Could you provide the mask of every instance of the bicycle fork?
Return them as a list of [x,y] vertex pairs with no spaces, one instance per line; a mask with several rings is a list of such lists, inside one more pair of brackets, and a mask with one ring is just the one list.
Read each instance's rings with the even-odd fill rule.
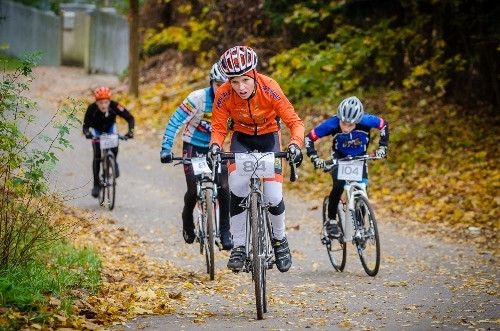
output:
[[[262,194],[259,194],[259,198],[258,203],[260,207],[258,210],[263,213],[260,217],[264,219],[263,228],[264,231],[262,239],[265,241],[264,250],[259,256],[260,260],[264,259],[267,263],[267,268],[272,269],[275,262],[273,258],[274,257],[272,244],[271,239],[272,224],[270,219],[268,209],[270,205],[264,205],[263,200]],[[244,267],[244,271],[248,273],[252,271],[252,256],[255,252],[251,251],[251,220],[249,211],[251,207],[250,206],[249,201],[244,201],[240,206],[246,209],[247,213],[246,228],[246,246],[245,244],[246,258]]]
[[361,238],[361,233],[357,221],[355,213],[355,205],[356,197],[363,196],[367,198],[366,191],[366,185],[363,183],[351,183],[344,186],[346,194],[347,205],[344,213],[341,213],[341,218],[342,226],[344,230],[344,241],[347,242],[351,241],[355,244],[355,240]]

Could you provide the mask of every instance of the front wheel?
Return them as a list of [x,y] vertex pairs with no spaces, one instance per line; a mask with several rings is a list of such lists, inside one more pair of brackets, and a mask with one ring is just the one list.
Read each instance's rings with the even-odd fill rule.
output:
[[355,202],[355,219],[357,230],[354,239],[356,243],[358,254],[365,272],[370,276],[375,276],[378,272],[380,264],[380,242],[377,224],[373,209],[368,199],[363,196],[357,196]]
[[114,156],[108,154],[104,163],[103,164],[103,180],[101,184],[101,188],[99,198],[100,205],[105,207],[110,210],[114,209],[115,201],[116,175],[116,162]]
[[265,245],[264,220],[260,211],[258,200],[259,197],[257,193],[252,193],[250,202],[251,206],[250,211],[251,233],[252,239],[253,267],[252,269],[255,288],[256,304],[257,316],[258,320],[263,320],[263,315],[267,311],[266,303],[266,274],[267,264],[265,256]]
[[214,237],[214,230],[215,214],[214,205],[212,199],[212,191],[207,188],[204,192],[204,197],[205,201],[204,206],[204,223],[205,241],[204,239],[205,247],[205,254],[206,258],[207,272],[210,276],[210,280],[214,280],[215,273],[214,250],[214,244],[215,246]]
[[322,242],[325,244],[330,261],[335,270],[341,272],[344,270],[346,263],[346,244],[343,237],[343,229],[341,220],[344,215],[343,205],[340,200],[337,211],[337,217],[336,217],[340,235],[338,239],[329,239],[326,229],[326,222],[329,221],[328,214],[329,196],[326,196],[323,203],[323,217],[322,238]]

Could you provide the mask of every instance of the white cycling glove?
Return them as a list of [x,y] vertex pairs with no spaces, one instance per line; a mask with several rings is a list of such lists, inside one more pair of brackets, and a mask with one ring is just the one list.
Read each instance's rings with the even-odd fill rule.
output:
[[387,146],[379,146],[379,147],[376,151],[376,156],[382,158],[386,158],[387,156]]
[[318,155],[314,154],[310,156],[311,163],[312,162],[315,169],[321,169],[325,168],[326,165],[324,160],[318,157]]

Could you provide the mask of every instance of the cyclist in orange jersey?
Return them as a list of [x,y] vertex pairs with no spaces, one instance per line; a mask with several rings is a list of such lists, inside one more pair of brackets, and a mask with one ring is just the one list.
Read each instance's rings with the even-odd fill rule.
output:
[[[300,150],[304,140],[304,124],[276,81],[255,71],[259,59],[252,48],[245,46],[236,46],[227,50],[221,57],[218,63],[220,70],[230,79],[217,90],[212,111],[213,115],[209,157],[220,152],[230,123],[230,152],[281,152],[281,139],[280,124],[282,120],[291,131],[291,140],[288,146],[288,151],[294,163],[299,166],[302,160],[302,154]],[[285,207],[282,193],[283,171],[281,158],[275,161],[275,177],[271,179],[264,179],[264,191],[267,201],[271,206],[269,211],[273,229],[273,244],[277,268],[282,272],[288,271],[292,264],[292,260],[288,243],[285,233]],[[241,205],[249,190],[247,178],[238,176],[233,172],[235,165],[233,161],[229,167],[229,175],[231,230],[233,237],[234,247],[227,265],[229,269],[240,270],[243,266],[245,258],[245,229],[246,211]]]

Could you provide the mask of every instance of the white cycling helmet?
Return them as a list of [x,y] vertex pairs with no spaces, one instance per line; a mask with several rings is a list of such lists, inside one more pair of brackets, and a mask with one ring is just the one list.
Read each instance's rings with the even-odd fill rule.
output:
[[360,100],[355,96],[351,96],[343,100],[338,107],[337,112],[337,116],[341,121],[356,124],[360,122],[362,118],[364,113],[364,109],[362,104]]
[[258,61],[258,57],[254,50],[250,47],[246,46],[236,46],[231,48],[224,52],[220,59],[218,63],[219,69],[228,77],[234,77],[241,76],[252,70],[256,68]]
[[219,70],[218,63],[214,63],[210,71],[210,81],[215,81],[221,83],[228,81],[226,75]]

